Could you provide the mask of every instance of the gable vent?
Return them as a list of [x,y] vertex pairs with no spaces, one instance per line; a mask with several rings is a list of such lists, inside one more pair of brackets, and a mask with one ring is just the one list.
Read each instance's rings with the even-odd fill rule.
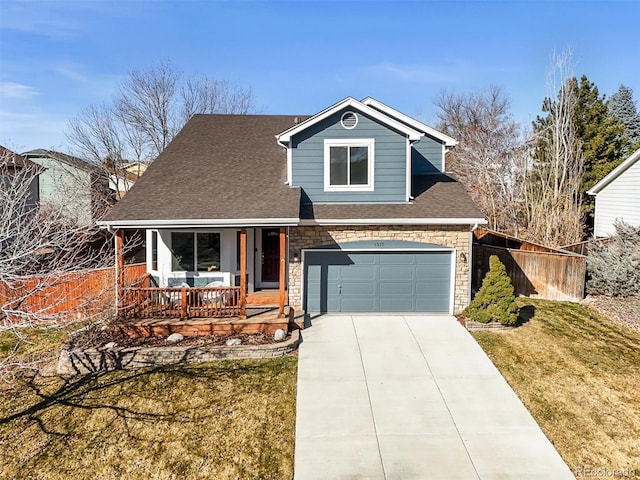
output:
[[342,126],[346,129],[352,129],[357,125],[358,121],[358,117],[355,113],[351,111],[348,111],[343,114],[341,118],[341,122]]

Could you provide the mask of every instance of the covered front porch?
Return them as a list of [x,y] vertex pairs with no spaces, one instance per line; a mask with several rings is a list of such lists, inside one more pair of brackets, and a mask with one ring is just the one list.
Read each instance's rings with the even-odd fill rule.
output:
[[[123,266],[124,235],[122,230],[116,231],[115,239],[117,280],[116,304],[118,325],[128,333],[140,336],[158,336],[176,332],[185,335],[199,335],[240,333],[271,333],[280,328],[286,331],[288,323],[287,294],[287,228],[282,227],[265,229],[237,229],[237,245],[235,251],[219,238],[235,238],[226,231],[208,229],[179,231],[183,238],[185,233],[193,235],[193,253],[178,251],[174,235],[151,230],[147,232],[147,275],[132,285],[124,285]],[[207,252],[211,266],[200,272],[198,266],[206,256],[199,252],[201,231],[209,237],[218,236],[213,253]],[[222,271],[221,266],[231,254],[237,254],[237,272]],[[256,270],[269,280],[257,287],[255,280],[249,284],[250,275],[255,279]],[[224,280],[208,281],[215,275]],[[191,268],[181,268],[185,263],[191,262]],[[208,282],[200,287],[195,281]],[[256,241],[256,230],[262,238]],[[175,286],[176,279],[183,281]]]

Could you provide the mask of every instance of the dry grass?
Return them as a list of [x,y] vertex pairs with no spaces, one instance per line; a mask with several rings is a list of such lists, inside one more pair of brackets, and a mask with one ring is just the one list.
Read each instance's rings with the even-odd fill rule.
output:
[[519,303],[528,321],[517,329],[500,332],[474,332],[474,336],[519,396],[570,467],[576,471],[582,467],[586,467],[625,471],[640,478],[640,368],[640,335],[597,315],[586,307],[578,304],[520,299]]
[[[291,478],[293,473],[296,378],[297,362],[293,356],[269,360],[230,361],[100,374],[66,379],[50,374],[16,375],[10,383],[0,383],[0,478],[57,479],[276,479]],[[29,356],[50,354],[53,346],[58,347],[63,337],[59,332],[31,333],[32,346],[24,345],[22,354]],[[0,348],[9,349],[12,340],[0,335]]]

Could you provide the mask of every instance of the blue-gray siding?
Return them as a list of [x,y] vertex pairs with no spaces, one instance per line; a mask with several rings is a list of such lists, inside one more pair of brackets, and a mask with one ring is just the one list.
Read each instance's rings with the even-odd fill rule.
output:
[[[304,201],[326,203],[334,202],[406,202],[406,137],[358,111],[359,120],[357,126],[350,130],[342,127],[339,120],[346,109],[332,115],[323,121],[294,136],[292,140],[292,185],[302,187]],[[375,138],[374,192],[324,192],[324,139],[352,139],[354,138],[363,139]]]
[[443,172],[443,147],[441,143],[428,136],[424,136],[420,141],[412,146],[412,173],[415,175],[422,175]]
[[304,307],[307,312],[342,312],[349,313],[372,312],[415,312],[448,313],[450,309],[451,293],[451,251],[413,252],[364,252],[322,251],[324,252],[306,252],[304,269],[305,281],[305,292]]
[[44,168],[39,177],[39,199],[42,206],[47,206],[60,211],[66,216],[83,225],[88,225],[92,223],[93,216],[92,211],[94,199],[92,195],[93,179],[91,172],[76,167],[49,157],[28,157],[33,161]]

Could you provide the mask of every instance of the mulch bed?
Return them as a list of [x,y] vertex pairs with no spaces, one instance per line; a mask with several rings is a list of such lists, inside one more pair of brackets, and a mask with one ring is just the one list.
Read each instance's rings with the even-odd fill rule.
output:
[[582,302],[600,315],[608,318],[614,322],[627,327],[635,331],[640,332],[640,298],[631,298],[609,297],[600,296],[594,297],[589,296]]
[[[225,345],[227,341],[232,338],[241,340],[243,345],[262,345],[280,343],[275,341],[273,335],[259,334],[208,335],[192,337],[186,337],[178,342],[168,342],[165,337],[130,338],[117,329],[113,329],[106,325],[96,325],[81,330],[72,335],[67,344],[68,348],[74,350],[78,349],[99,348],[111,342],[115,343],[118,348],[143,347],[182,346]],[[284,341],[291,335],[287,335]]]

